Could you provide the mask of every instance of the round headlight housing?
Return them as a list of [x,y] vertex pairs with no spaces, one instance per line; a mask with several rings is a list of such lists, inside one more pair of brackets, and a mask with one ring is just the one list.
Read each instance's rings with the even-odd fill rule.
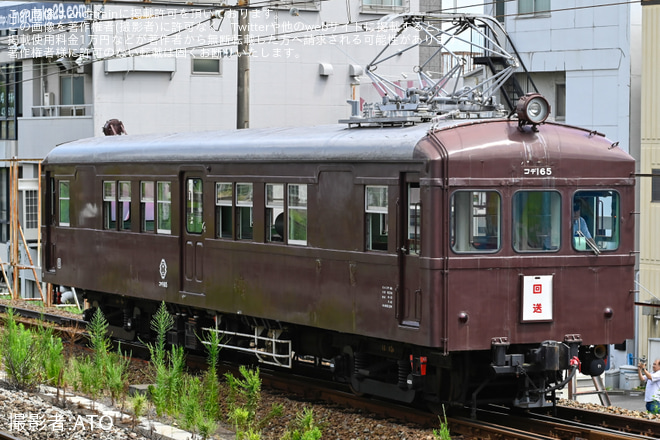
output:
[[518,119],[524,123],[535,125],[543,123],[548,117],[550,113],[550,106],[547,100],[541,95],[537,93],[529,93],[519,99],[516,108],[516,112]]

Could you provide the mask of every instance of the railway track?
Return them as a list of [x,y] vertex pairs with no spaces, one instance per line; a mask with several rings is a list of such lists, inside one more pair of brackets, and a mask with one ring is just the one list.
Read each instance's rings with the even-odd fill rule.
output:
[[9,433],[4,431],[0,431],[0,440],[26,440],[23,438],[17,437]]
[[[523,411],[500,407],[492,407],[479,409],[476,420],[469,417],[470,410],[466,408],[447,408],[447,421],[452,435],[462,435],[467,439],[495,438],[499,440],[555,439],[576,440],[584,439],[603,440],[633,440],[657,438],[656,433],[660,431],[660,422],[619,415],[558,406],[554,417],[552,408],[534,411]],[[363,396],[356,396],[347,389],[336,389],[336,384],[332,385],[324,381],[311,381],[306,376],[304,383],[300,378],[290,377],[282,377],[276,373],[263,372],[262,377],[269,387],[307,399],[319,400],[371,413],[380,418],[392,418],[404,423],[410,423],[428,429],[437,428],[439,424],[438,414],[425,409],[418,409],[386,401],[370,399]]]
[[634,434],[649,438],[657,438],[660,434],[660,421],[633,417],[617,414],[606,414],[601,412],[569,407],[558,406],[557,411],[555,415],[548,411],[535,411],[536,417],[557,418],[563,420],[576,422],[591,426],[596,426],[620,432]]
[[51,313],[47,313],[41,310],[35,310],[27,308],[8,306],[4,304],[0,304],[0,313],[5,313],[8,308],[12,308],[16,314],[22,317],[30,319],[40,320],[64,327],[85,328],[87,324],[87,322],[81,319],[73,318],[59,314]]
[[[502,407],[493,407],[478,410],[476,419],[469,418],[469,411],[458,408],[447,408],[447,421],[452,435],[461,435],[467,439],[496,438],[500,440],[515,439],[519,440],[534,439],[571,439],[625,440],[657,438],[654,433],[660,431],[660,422],[619,415],[558,406],[555,413],[551,410],[515,411]],[[320,379],[310,379],[309,376],[283,374],[276,370],[261,369],[262,382],[265,387],[309,401],[322,401],[372,414],[379,418],[396,420],[400,423],[408,423],[426,429],[437,428],[440,424],[437,414],[425,409],[411,407],[354,395],[347,386],[339,386],[335,383]],[[51,322],[64,328],[71,326],[83,330],[87,324],[83,321],[44,312],[12,307],[19,316],[44,322]],[[193,365],[201,366],[204,360],[193,356]],[[8,437],[0,435],[0,439],[17,440],[10,433]],[[0,305],[0,312],[5,312],[5,306]],[[229,372],[232,366],[225,366]]]
[[[591,411],[579,410],[563,413],[563,408],[559,406],[557,416],[528,412],[517,414],[507,408],[478,410],[477,421],[459,417],[451,419],[450,424],[452,434],[460,434],[482,438],[487,429],[489,434],[496,435],[498,439],[556,439],[575,440],[582,439],[615,440],[624,440],[658,438],[653,432],[657,432],[660,427],[660,423],[647,421],[630,417],[624,417],[606,413],[597,413],[598,417]],[[636,428],[632,427],[639,420]]]

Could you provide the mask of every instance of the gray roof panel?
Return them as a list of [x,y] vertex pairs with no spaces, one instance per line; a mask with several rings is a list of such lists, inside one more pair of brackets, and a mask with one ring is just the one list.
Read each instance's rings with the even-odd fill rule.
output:
[[170,162],[259,161],[265,162],[298,160],[303,161],[330,160],[361,161],[365,160],[398,161],[413,160],[413,153],[416,145],[426,134],[429,128],[428,124],[401,128],[392,127],[380,128],[348,128],[344,125],[286,128],[270,128],[149,135],[132,135],[99,137],[83,139],[60,145],[49,153],[44,163],[50,164],[81,163]]

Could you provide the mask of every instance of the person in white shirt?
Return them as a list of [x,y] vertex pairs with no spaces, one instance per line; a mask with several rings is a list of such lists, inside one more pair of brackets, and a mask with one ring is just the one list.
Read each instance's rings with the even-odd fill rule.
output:
[[660,413],[660,359],[656,359],[652,365],[652,372],[649,372],[645,363],[640,362],[638,366],[638,374],[641,381],[646,383],[645,399],[647,411],[654,414]]

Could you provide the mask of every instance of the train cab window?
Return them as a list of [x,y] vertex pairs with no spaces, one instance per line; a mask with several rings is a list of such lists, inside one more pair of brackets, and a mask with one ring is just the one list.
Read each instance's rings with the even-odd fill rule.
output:
[[301,184],[288,184],[288,243],[299,245],[307,245],[307,185]]
[[266,184],[266,242],[284,242],[284,184]]
[[366,234],[366,246],[367,250],[375,250],[386,251],[388,246],[388,186],[366,186],[365,191]]
[[237,223],[237,239],[249,240],[253,238],[253,187],[252,183],[236,183],[236,201]]
[[456,253],[485,252],[495,252],[501,248],[501,199],[500,194],[494,191],[457,191],[452,196],[450,204],[451,215],[450,222],[450,237],[452,249]]
[[571,231],[574,250],[600,253],[601,251],[614,250],[619,247],[619,227],[618,223],[620,206],[618,193],[614,191],[579,191],[575,193],[572,202],[572,208]]
[[561,195],[554,191],[521,191],[514,194],[513,201],[513,248],[519,252],[555,252],[559,249],[560,243],[561,209]]
[[162,234],[171,234],[171,182],[159,181],[157,184],[157,233]]
[[117,224],[116,219],[116,182],[112,181],[103,181],[103,225],[104,229],[116,229]]
[[408,235],[407,239],[408,243],[408,254],[418,255],[420,254],[421,236],[421,214],[420,191],[418,184],[408,184]]
[[233,200],[233,187],[232,183],[223,183],[217,182],[216,185],[216,238],[227,238],[231,239],[233,235],[232,206]]
[[141,227],[141,231],[146,232],[154,232],[155,226],[155,219],[154,212],[155,214],[154,197],[154,182],[150,181],[142,181],[140,184],[140,205]]
[[119,205],[119,214],[118,212],[119,220],[119,230],[131,230],[131,182],[125,181],[121,181],[118,183],[119,187],[119,199],[118,197]]
[[203,212],[203,183],[201,178],[188,178],[186,181],[186,229],[188,233],[200,234],[204,231]]
[[70,202],[69,181],[59,181],[59,226],[70,226]]

